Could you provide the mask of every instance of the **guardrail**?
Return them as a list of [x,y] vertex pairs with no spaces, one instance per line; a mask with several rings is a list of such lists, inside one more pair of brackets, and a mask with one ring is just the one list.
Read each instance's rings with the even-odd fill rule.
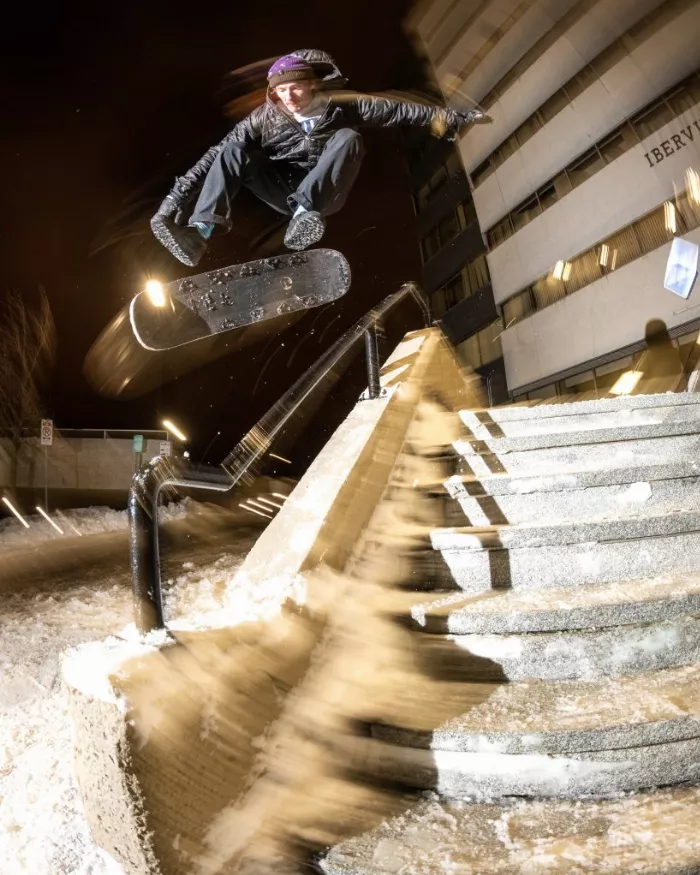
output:
[[129,493],[128,510],[130,530],[130,551],[136,628],[143,635],[166,628],[163,605],[158,522],[158,510],[161,493],[165,488],[183,488],[227,492],[252,474],[254,469],[288,425],[300,405],[354,353],[356,343],[364,337],[368,379],[368,398],[378,398],[380,394],[377,330],[381,327],[382,319],[397,305],[411,295],[421,309],[426,327],[431,324],[430,306],[418,284],[409,282],[372,309],[327,350],[309,371],[301,377],[240,441],[218,468],[192,465],[185,460],[159,456],[154,458],[134,475]]

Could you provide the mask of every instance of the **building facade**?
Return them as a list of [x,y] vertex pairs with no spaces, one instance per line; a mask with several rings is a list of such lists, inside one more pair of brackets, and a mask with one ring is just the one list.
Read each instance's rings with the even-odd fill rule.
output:
[[[495,318],[486,330],[499,337],[509,396],[516,400],[591,390],[606,392],[645,355],[649,325],[664,326],[682,358],[690,355],[700,324],[698,290],[686,301],[663,289],[664,271],[674,235],[700,243],[700,0],[440,0],[426,0],[415,7],[407,24],[447,102],[456,108],[480,106],[492,121],[470,127],[460,139],[459,152],[469,180],[483,251],[472,245],[460,267],[463,276],[479,275],[491,292]],[[484,326],[471,328],[469,294],[457,303],[460,290],[456,284],[446,322],[460,326],[453,331],[469,360],[480,347]]]

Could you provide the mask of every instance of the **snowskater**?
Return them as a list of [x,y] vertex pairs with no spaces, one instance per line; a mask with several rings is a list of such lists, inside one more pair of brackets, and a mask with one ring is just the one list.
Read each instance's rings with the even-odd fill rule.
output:
[[462,112],[425,103],[371,96],[349,91],[338,91],[346,82],[329,54],[316,50],[301,50],[279,58],[268,71],[267,101],[238,123],[220,143],[210,149],[191,170],[177,180],[150,223],[156,238],[181,262],[192,267],[201,260],[214,230],[229,231],[231,226],[231,202],[243,185],[278,212],[291,216],[284,240],[286,248],[300,251],[320,241],[325,229],[325,217],[342,209],[358,174],[364,151],[362,137],[357,128],[363,125],[383,126],[408,125],[430,127],[436,135],[454,138],[464,125],[485,118],[480,111]]

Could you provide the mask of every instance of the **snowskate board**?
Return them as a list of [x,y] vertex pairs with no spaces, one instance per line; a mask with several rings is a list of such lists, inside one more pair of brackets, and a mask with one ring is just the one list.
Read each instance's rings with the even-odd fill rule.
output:
[[315,249],[285,254],[216,270],[164,284],[161,292],[143,291],[136,295],[130,305],[130,320],[135,337],[144,348],[153,351],[169,350],[208,337],[283,315],[329,303],[343,296],[349,290],[351,277],[349,264],[341,253],[328,249]]

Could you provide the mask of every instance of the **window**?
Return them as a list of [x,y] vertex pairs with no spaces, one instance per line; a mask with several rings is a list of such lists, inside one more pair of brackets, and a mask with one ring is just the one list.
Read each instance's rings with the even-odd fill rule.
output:
[[499,245],[512,236],[514,232],[511,217],[512,216],[508,215],[486,233],[490,250]]
[[629,52],[624,42],[624,36],[614,42],[594,59],[591,61],[590,65],[597,76],[601,78],[615,66],[628,56]]
[[685,87],[679,89],[667,98],[667,101],[672,110],[674,115],[680,115],[690,110],[694,109],[698,102],[700,102],[700,88]]
[[641,141],[655,132],[663,126],[673,120],[674,116],[674,112],[664,101],[660,101],[651,107],[647,108],[635,117],[631,119],[631,124]]
[[503,330],[502,323],[499,319],[482,330],[472,335],[456,347],[458,354],[465,362],[473,368],[479,368],[502,357],[501,335]]
[[517,141],[521,146],[535,135],[544,125],[543,119],[537,111],[517,128],[515,134]]
[[456,212],[452,209],[440,222],[438,226],[439,239],[441,248],[445,246],[455,238],[460,233],[460,227]]
[[543,211],[554,205],[559,199],[559,197],[555,188],[554,183],[548,186],[539,190],[537,195],[542,212]]
[[508,325],[518,322],[525,318],[535,311],[535,307],[532,295],[529,287],[504,303],[502,310],[505,324]]
[[455,149],[448,158],[446,162],[446,169],[449,177],[458,176],[464,173],[464,170],[460,156],[456,149]]
[[567,171],[571,183],[574,188],[581,184],[601,170],[604,165],[603,160],[596,149],[592,149],[579,158],[575,165],[570,165]]
[[551,96],[541,107],[539,112],[545,124],[549,122],[565,108],[569,105],[570,99],[564,89],[560,89]]
[[501,337],[503,330],[502,321],[498,319],[477,334],[479,342],[480,357],[483,365],[502,357],[502,350]]
[[567,82],[564,88],[569,99],[572,102],[591,86],[597,79],[597,75],[594,69],[589,65],[587,65]]
[[457,207],[458,219],[462,230],[466,229],[472,223],[477,220],[477,213],[473,201],[470,197]]
[[[663,204],[630,225],[568,261],[561,279],[557,279],[551,272],[503,303],[502,307],[506,325],[525,318],[533,311],[548,306],[590,284],[602,277],[665,244],[673,235],[667,224],[668,204]],[[675,199],[674,207],[679,233],[685,233],[700,226],[700,205],[693,204],[686,193]]]
[[527,202],[511,214],[512,215],[514,233],[521,229],[540,214],[542,210],[536,197],[533,197]]
[[490,160],[488,159],[481,163],[471,174],[472,182],[475,188],[482,184],[488,176],[490,176],[493,171]]
[[[668,120],[668,109],[664,101],[680,101],[682,95],[693,94],[693,106],[700,101],[700,73],[695,73],[660,100],[656,100],[631,120],[627,121],[576,160],[534,194],[542,212],[555,204],[583,182],[638,144],[643,134],[648,135],[650,131]],[[486,234],[491,249],[499,245],[539,214],[530,199],[514,209]]]
[[490,277],[487,260],[485,255],[481,255],[468,264],[465,269],[465,281],[471,294],[490,283]]
[[625,153],[637,141],[634,141],[628,146],[622,132],[618,132],[598,145],[598,150],[605,163],[609,164]]
[[454,276],[437,291],[432,297],[432,308],[435,315],[438,319],[442,316],[456,304],[465,298],[465,291],[461,272]]
[[438,238],[437,228],[428,234],[421,242],[421,248],[423,259],[424,264],[436,255],[440,248],[439,237]]
[[557,196],[557,200],[558,200],[564,197],[573,190],[573,186],[566,170],[564,170],[554,179],[553,183]]

